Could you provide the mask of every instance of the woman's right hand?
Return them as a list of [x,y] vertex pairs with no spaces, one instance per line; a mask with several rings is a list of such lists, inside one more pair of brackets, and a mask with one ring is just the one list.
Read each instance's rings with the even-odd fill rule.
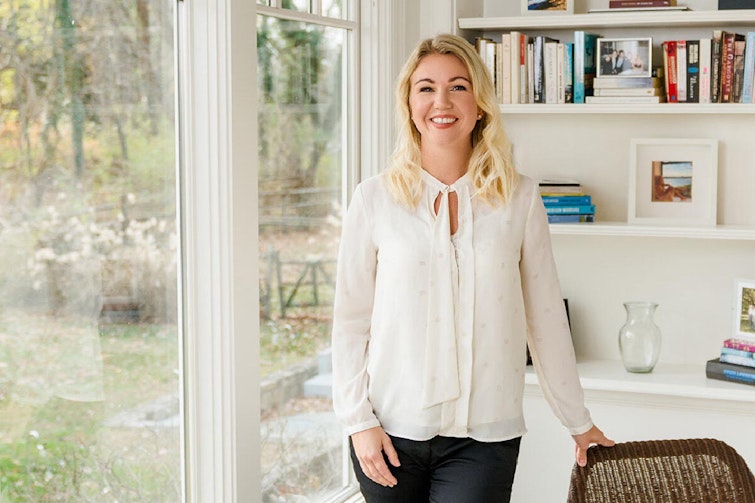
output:
[[389,437],[381,427],[377,426],[351,435],[352,443],[361,468],[364,474],[373,481],[383,486],[392,487],[396,485],[398,481],[390,471],[385,461],[383,452],[394,467],[400,466],[397,453]]

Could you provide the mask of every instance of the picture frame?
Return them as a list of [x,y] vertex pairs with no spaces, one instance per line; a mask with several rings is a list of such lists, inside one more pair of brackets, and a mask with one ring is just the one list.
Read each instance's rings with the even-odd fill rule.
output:
[[718,141],[714,139],[677,139],[640,138],[630,140],[630,154],[628,208],[628,223],[706,227],[716,226],[718,161]]
[[653,65],[652,58],[652,37],[645,38],[601,38],[597,39],[596,68],[598,77],[606,76],[627,78],[644,77],[651,77]]
[[735,292],[735,297],[733,324],[733,338],[746,340],[755,342],[755,279],[748,279],[738,278],[734,280]]
[[521,15],[557,15],[574,14],[574,0],[520,0],[521,4]]

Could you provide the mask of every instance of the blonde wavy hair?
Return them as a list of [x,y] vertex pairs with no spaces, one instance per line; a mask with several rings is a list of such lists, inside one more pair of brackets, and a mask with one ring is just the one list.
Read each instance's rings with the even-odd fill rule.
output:
[[420,42],[406,62],[398,78],[396,88],[396,110],[397,142],[385,174],[389,190],[399,202],[411,208],[415,208],[421,195],[421,174],[420,134],[412,121],[409,100],[411,85],[410,79],[423,57],[434,54],[454,55],[465,65],[469,73],[476,102],[483,115],[471,133],[472,149],[468,169],[478,196],[490,204],[506,204],[518,183],[518,174],[513,165],[510,143],[505,133],[499,113],[499,109],[492,80],[484,64],[474,48],[463,38],[449,34],[441,34]]

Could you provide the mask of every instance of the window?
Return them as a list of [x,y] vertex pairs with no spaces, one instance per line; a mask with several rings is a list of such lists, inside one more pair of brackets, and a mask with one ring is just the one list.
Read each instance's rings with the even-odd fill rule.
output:
[[281,1],[279,7],[258,8],[257,29],[257,74],[259,234],[261,401],[261,452],[263,501],[277,501],[299,495],[316,502],[349,484],[344,475],[344,438],[333,414],[330,396],[330,335],[335,267],[345,189],[353,180],[347,180],[347,168],[355,159],[353,135],[357,122],[350,105],[354,103],[356,84],[355,57],[356,25],[347,14],[354,16],[355,6],[335,1]]
[[0,375],[0,501],[103,501],[180,502],[183,489],[179,402],[180,333],[178,319],[178,234],[176,195],[174,43],[174,0],[107,2],[8,0],[0,3],[0,203]]

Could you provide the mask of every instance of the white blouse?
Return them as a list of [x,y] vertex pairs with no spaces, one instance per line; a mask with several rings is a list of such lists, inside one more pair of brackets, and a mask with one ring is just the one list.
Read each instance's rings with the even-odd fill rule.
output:
[[[491,206],[476,196],[468,174],[448,186],[423,171],[423,195],[416,209],[410,210],[395,201],[378,175],[359,184],[344,220],[338,263],[332,341],[334,408],[348,435],[379,425],[392,436],[425,441],[436,436],[469,437],[482,441],[501,441],[525,434],[522,406],[527,342],[544,395],[558,418],[571,434],[585,433],[592,425],[576,370],[575,358],[551,246],[547,217],[535,182],[523,175],[508,205]],[[458,199],[458,231],[451,237],[447,193],[454,191]],[[437,215],[433,204],[440,193],[441,199]]]

